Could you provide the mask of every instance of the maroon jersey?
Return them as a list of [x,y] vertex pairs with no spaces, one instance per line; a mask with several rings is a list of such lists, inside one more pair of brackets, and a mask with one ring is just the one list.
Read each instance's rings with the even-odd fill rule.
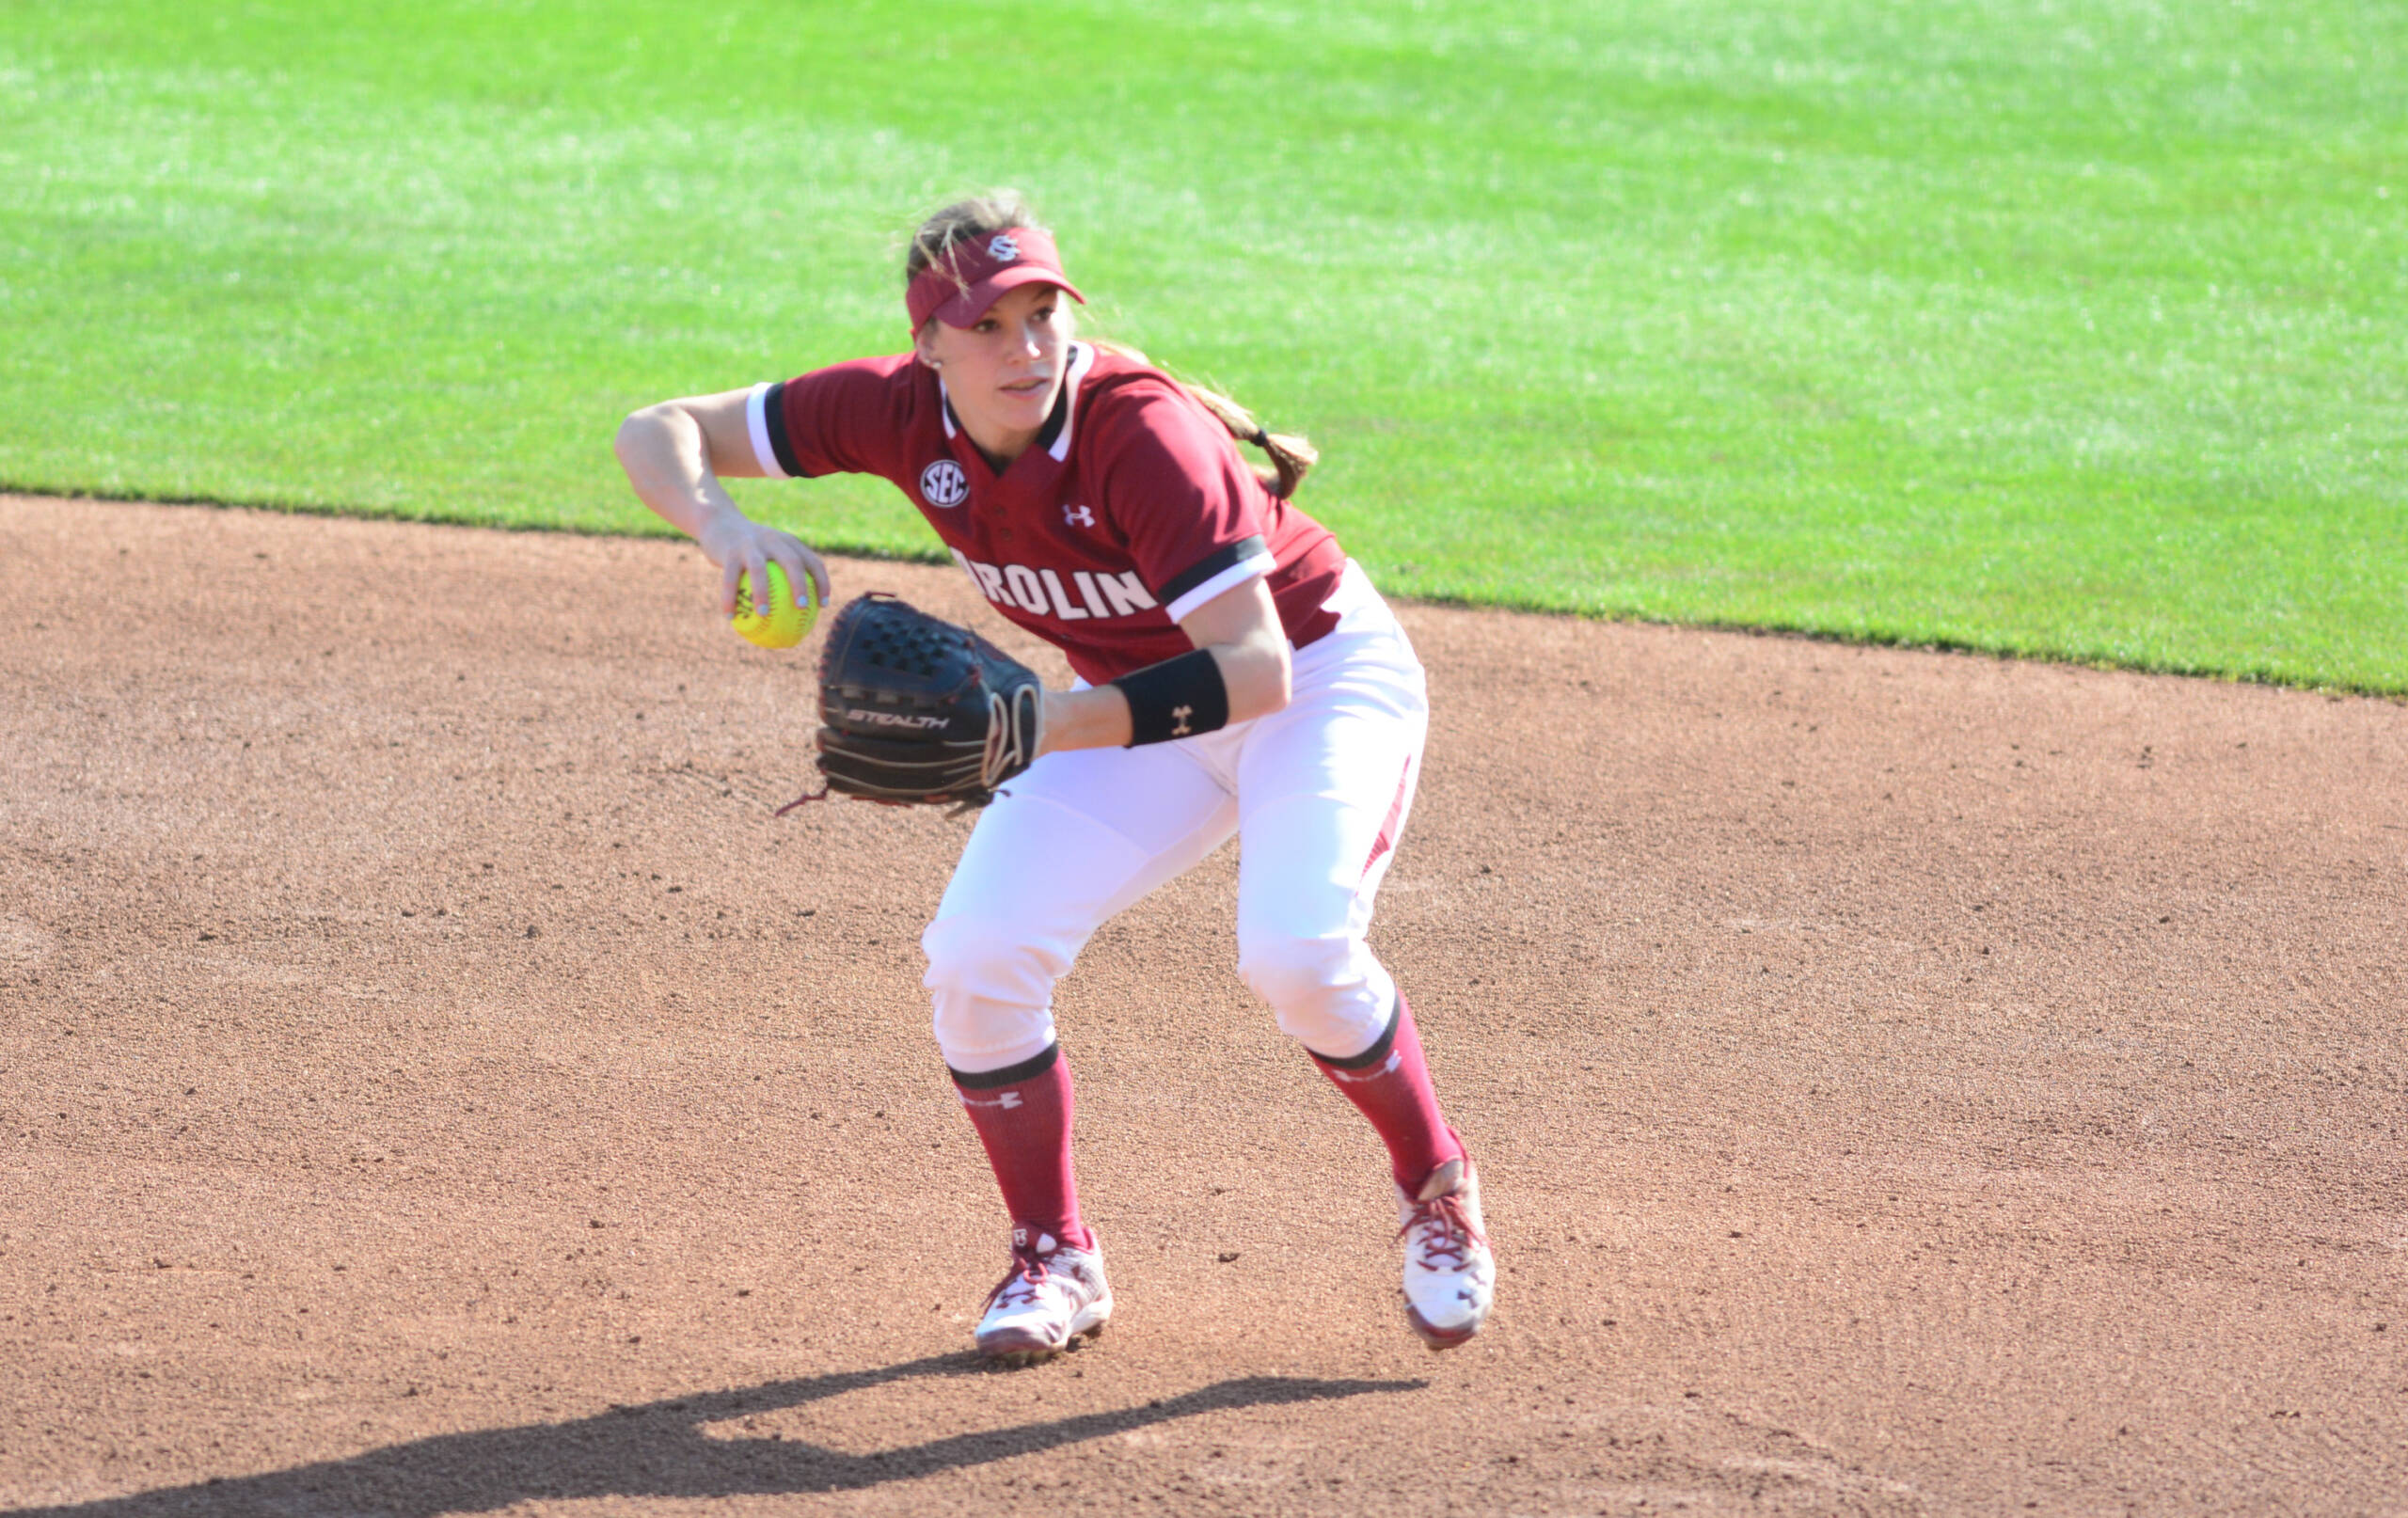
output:
[[1035,443],[998,475],[958,422],[936,374],[906,355],[849,361],[752,391],[747,420],[761,468],[773,478],[847,472],[882,475],[911,498],[986,597],[1009,620],[1061,648],[1081,677],[1096,685],[1192,648],[1177,621],[1250,578],[1265,576],[1289,640],[1300,648],[1327,632],[1337,618],[1323,609],[1343,572],[1346,559],[1329,530],[1261,485],[1219,421],[1159,370],[1075,343],[1060,398]]

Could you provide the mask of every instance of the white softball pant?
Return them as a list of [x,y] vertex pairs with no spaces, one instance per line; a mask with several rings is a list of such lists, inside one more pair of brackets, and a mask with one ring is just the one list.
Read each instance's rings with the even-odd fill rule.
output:
[[1361,570],[1351,562],[1328,607],[1341,615],[1335,629],[1294,656],[1291,704],[1281,711],[1174,743],[1049,753],[1015,781],[983,812],[924,940],[937,1042],[948,1066],[966,1074],[1002,1069],[1041,1053],[1054,1040],[1053,988],[1099,925],[1212,854],[1234,833],[1241,841],[1238,972],[1288,1032],[1315,1052],[1344,1059],[1372,1046],[1391,1017],[1395,984],[1364,943],[1374,897],[1411,805],[1427,729],[1426,676],[1403,631]]

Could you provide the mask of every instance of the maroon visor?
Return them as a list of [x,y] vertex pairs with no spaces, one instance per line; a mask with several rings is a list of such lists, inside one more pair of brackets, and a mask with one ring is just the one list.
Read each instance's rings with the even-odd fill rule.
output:
[[1041,282],[1055,286],[1084,304],[1084,297],[1065,276],[1051,234],[1036,228],[1011,228],[987,236],[963,239],[911,281],[907,292],[907,306],[915,333],[933,316],[951,326],[965,328],[978,321],[1003,293],[1020,285]]

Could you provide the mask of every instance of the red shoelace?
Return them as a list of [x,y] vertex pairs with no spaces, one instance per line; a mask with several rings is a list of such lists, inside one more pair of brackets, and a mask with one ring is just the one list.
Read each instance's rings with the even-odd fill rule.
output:
[[1051,1273],[1044,1257],[1032,1247],[1022,1247],[1012,1250],[1014,1264],[988,1296],[986,1305],[990,1307],[1018,1283],[1024,1283],[1031,1291],[1045,1281]]
[[1439,1257],[1451,1257],[1451,1264],[1458,1269],[1467,1265],[1469,1249],[1475,1243],[1486,1245],[1484,1234],[1470,1223],[1459,1194],[1449,1194],[1425,1201],[1417,1201],[1397,1237],[1403,1240],[1425,1224],[1437,1224],[1436,1238],[1418,1245],[1425,1259],[1434,1260]]

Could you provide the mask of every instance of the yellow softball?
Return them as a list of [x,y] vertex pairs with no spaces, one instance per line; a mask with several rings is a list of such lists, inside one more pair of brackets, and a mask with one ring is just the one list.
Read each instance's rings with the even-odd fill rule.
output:
[[783,649],[796,646],[809,635],[818,609],[816,584],[806,577],[801,598],[798,601],[782,566],[773,561],[767,565],[770,588],[769,605],[766,615],[756,611],[747,573],[740,573],[737,592],[737,611],[730,624],[737,633],[764,649]]

